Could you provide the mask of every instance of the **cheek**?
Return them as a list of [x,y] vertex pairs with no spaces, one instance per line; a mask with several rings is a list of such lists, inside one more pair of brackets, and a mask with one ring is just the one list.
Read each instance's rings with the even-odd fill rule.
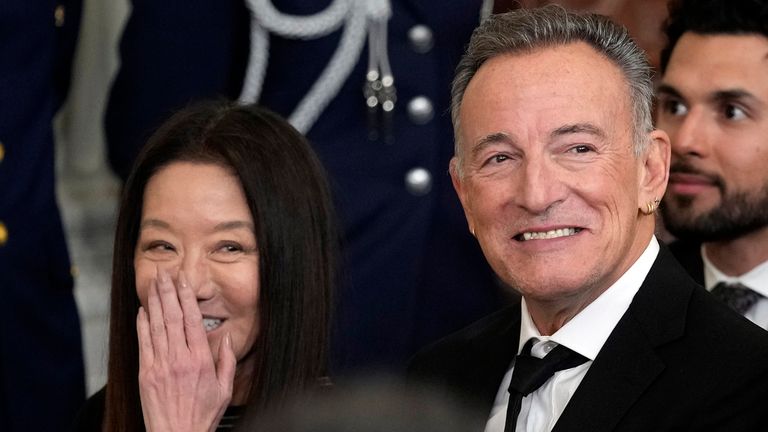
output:
[[230,266],[224,266],[217,268],[215,277],[221,287],[221,293],[228,304],[239,310],[241,316],[251,316],[257,309],[260,289],[259,288],[259,278],[258,265],[250,263],[246,265]]

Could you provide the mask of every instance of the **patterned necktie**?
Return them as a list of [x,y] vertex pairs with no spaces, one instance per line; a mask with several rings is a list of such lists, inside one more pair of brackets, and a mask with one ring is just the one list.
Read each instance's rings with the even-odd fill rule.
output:
[[743,315],[763,296],[747,287],[739,283],[732,284],[720,282],[711,290],[711,294],[740,314]]
[[562,345],[557,346],[542,359],[529,355],[535,339],[528,339],[522,351],[516,358],[509,388],[510,397],[506,415],[505,432],[515,432],[517,417],[520,411],[522,399],[540,387],[553,376],[555,372],[575,367],[585,363],[588,359]]

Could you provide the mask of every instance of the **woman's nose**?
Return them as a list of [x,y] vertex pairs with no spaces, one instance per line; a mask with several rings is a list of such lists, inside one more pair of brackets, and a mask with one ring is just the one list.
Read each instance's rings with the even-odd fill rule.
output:
[[184,257],[180,270],[183,274],[186,282],[195,294],[198,300],[205,300],[211,298],[214,292],[210,268],[204,256],[199,256],[189,255]]

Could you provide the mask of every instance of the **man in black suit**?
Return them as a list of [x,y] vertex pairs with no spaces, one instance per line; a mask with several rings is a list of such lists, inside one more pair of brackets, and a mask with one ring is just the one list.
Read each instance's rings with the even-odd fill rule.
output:
[[661,210],[667,229],[679,239],[670,249],[694,278],[714,294],[761,327],[768,328],[768,15],[768,1],[689,1],[675,3],[667,28],[668,44],[662,55],[662,80],[659,88],[658,125],[670,134],[672,149],[671,181]]
[[667,184],[671,148],[666,133],[652,128],[650,111],[652,95],[650,72],[644,55],[621,27],[599,16],[570,14],[555,6],[494,16],[478,27],[458,68],[452,90],[452,108],[457,150],[449,168],[471,231],[499,277],[522,294],[521,301],[432,346],[412,359],[411,377],[448,387],[490,412],[485,431],[577,431],[760,430],[768,425],[768,335],[724,306],[696,285],[654,236],[654,212]]

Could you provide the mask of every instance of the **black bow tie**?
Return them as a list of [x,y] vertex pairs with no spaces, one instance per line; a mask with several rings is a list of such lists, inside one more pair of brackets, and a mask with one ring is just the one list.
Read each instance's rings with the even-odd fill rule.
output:
[[520,411],[522,399],[540,387],[553,376],[555,372],[575,367],[587,362],[587,358],[562,345],[558,345],[542,359],[529,355],[535,339],[528,339],[522,351],[516,358],[509,388],[510,398],[508,406],[505,427],[505,432],[515,432],[517,417]]

